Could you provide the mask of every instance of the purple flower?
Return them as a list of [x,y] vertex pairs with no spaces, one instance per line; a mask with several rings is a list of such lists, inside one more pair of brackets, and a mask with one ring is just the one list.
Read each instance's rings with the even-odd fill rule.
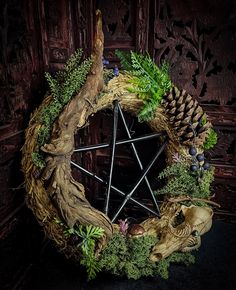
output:
[[102,56],[102,61],[104,66],[109,65],[109,60],[107,60],[103,57],[105,56]]
[[121,220],[118,220],[121,234],[126,235],[127,233],[128,228],[128,224],[127,219],[123,220],[119,219]]
[[113,70],[114,76],[118,76],[119,74],[119,70],[117,66],[115,66],[115,68]]
[[178,152],[173,154],[172,153],[172,157],[173,161],[177,163],[182,161],[182,159]]

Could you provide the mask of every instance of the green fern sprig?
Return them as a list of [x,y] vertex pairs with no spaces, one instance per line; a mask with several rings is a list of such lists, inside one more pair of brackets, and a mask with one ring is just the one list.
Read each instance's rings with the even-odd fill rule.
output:
[[77,247],[81,249],[81,257],[80,264],[86,267],[87,274],[88,280],[94,279],[99,271],[101,270],[101,266],[95,256],[95,251],[96,241],[101,238],[104,234],[104,230],[102,228],[91,225],[80,225],[77,227],[70,228],[64,224],[61,220],[60,220],[56,218],[53,220],[58,224],[64,229],[63,232],[65,236],[65,237],[69,238],[70,237],[79,237],[79,241],[77,245]]
[[155,111],[157,107],[160,103],[165,93],[170,90],[172,84],[169,75],[169,68],[167,63],[163,63],[160,68],[154,63],[148,54],[144,55],[139,54],[131,51],[130,54],[125,53],[120,51],[116,51],[117,56],[120,58],[122,67],[127,70],[131,73],[132,77],[129,81],[133,86],[127,89],[131,92],[136,93],[144,102],[144,106],[140,111],[138,115],[139,121],[147,121],[153,118]]
[[102,228],[96,227],[92,225],[86,225],[85,227],[81,226],[78,227],[78,229],[75,229],[75,234],[81,238],[82,238],[82,242],[77,245],[81,247],[82,253],[82,257],[81,262],[80,260],[81,265],[85,266],[87,272],[88,280],[94,279],[95,278],[97,274],[101,269],[97,260],[95,256],[95,241],[102,237],[104,235],[104,231]]
[[102,237],[104,233],[104,230],[101,228],[90,225],[88,225],[84,227],[83,226],[79,226],[78,229],[75,229],[74,232],[76,235],[82,238],[82,242],[79,244],[84,254],[88,255],[90,250],[91,251],[94,247],[95,249],[95,240],[96,240]]
[[59,93],[60,86],[59,88],[59,84],[57,80],[58,79],[53,78],[47,71],[45,74],[45,77],[48,83],[51,93],[54,97],[58,97],[60,92]]
[[122,69],[127,71],[131,71],[133,70],[131,58],[131,54],[130,52],[126,52],[118,50],[115,51],[115,52],[121,63]]

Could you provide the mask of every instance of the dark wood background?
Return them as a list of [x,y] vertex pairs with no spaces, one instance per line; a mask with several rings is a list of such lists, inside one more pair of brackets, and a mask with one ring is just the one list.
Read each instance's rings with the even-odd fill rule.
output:
[[[81,46],[87,56],[91,53],[95,9],[100,8],[103,14],[105,41],[104,57],[110,60],[110,68],[118,63],[114,53],[117,48],[125,50],[148,51],[158,64],[164,59],[171,65],[171,78],[178,87],[185,89],[197,98],[207,112],[215,127],[220,140],[214,150],[210,153],[212,162],[216,168],[214,187],[215,200],[221,204],[221,209],[216,212],[217,216],[235,222],[236,210],[236,80],[236,2],[232,0],[201,0],[197,1],[191,0],[80,0],[1,0],[0,19],[0,88],[1,94],[0,113],[0,224],[1,228],[0,237],[3,248],[8,248],[7,256],[10,264],[9,254],[13,245],[21,245],[28,254],[22,254],[26,262],[15,272],[12,282],[19,283],[28,266],[27,262],[36,257],[33,253],[33,249],[41,249],[43,240],[39,230],[32,236],[36,226],[34,219],[24,205],[24,189],[22,189],[23,176],[20,170],[21,148],[24,141],[24,134],[31,112],[40,104],[47,89],[43,75],[45,71],[53,72],[61,68],[72,52]],[[32,251],[19,238],[18,232],[24,233],[32,246]],[[88,156],[87,163],[91,162],[92,156]],[[37,234],[41,237],[35,243]],[[87,129],[88,133],[93,129]]]

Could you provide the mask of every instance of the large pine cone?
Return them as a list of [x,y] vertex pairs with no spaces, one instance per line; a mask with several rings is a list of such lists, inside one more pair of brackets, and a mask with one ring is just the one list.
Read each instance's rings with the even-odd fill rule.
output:
[[208,134],[209,130],[208,130],[211,126],[210,122],[206,121],[206,115],[203,111],[197,100],[194,100],[191,95],[187,94],[185,90],[180,91],[177,87],[173,87],[171,90],[163,99],[162,105],[165,109],[165,113],[169,116],[169,120],[175,130],[181,144],[186,145],[193,145],[202,146]]

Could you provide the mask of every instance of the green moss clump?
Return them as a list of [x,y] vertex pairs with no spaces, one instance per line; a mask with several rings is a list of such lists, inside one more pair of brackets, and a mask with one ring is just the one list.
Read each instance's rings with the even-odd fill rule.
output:
[[119,58],[120,58],[122,67],[131,74],[131,78],[129,82],[133,84],[134,86],[128,89],[131,92],[135,93],[144,101],[144,105],[138,114],[138,118],[140,122],[149,120],[153,118],[156,108],[157,108],[166,92],[167,92],[171,89],[172,85],[169,75],[169,66],[164,62],[160,68],[154,63],[148,54],[144,55],[139,54],[131,51],[129,54],[117,50],[116,53]]
[[206,139],[203,145],[204,150],[208,150],[214,148],[214,147],[217,143],[218,138],[217,134],[214,129],[210,128],[209,134]]
[[204,172],[203,177],[199,178],[192,173],[189,168],[188,164],[178,162],[174,163],[163,170],[159,175],[160,180],[165,178],[168,179],[167,184],[161,189],[156,191],[156,194],[163,195],[172,196],[187,195],[191,196],[195,198],[205,198],[209,197],[210,193],[210,186],[214,178],[214,169],[212,168]]
[[167,258],[161,261],[156,263],[149,260],[149,256],[152,248],[158,241],[158,239],[152,236],[145,236],[138,238],[127,239],[126,237],[120,234],[116,234],[111,239],[106,247],[101,254],[99,264],[102,270],[106,271],[118,276],[126,276],[133,279],[138,279],[143,276],[160,276],[165,279],[169,278],[168,277],[168,269],[171,263],[175,262],[178,263],[182,263],[189,264],[194,262],[194,258],[191,254],[187,253],[175,253],[171,255]]
[[175,252],[173,253],[165,259],[162,260],[157,263],[157,271],[158,275],[165,279],[168,279],[169,277],[169,268],[172,262],[173,263],[181,263],[186,265],[187,266],[191,265],[189,264],[194,264],[195,260],[195,258],[191,253],[187,253]]
[[[214,147],[217,143],[218,138],[217,134],[213,128],[208,128],[209,132],[207,137],[204,143],[203,142],[203,146],[204,150],[208,150],[214,148]],[[201,120],[201,125],[205,125],[208,121],[206,114]]]
[[33,152],[35,153],[32,153],[32,160],[35,165],[39,168],[41,169],[45,167],[45,162],[44,158],[42,154],[37,152]]

